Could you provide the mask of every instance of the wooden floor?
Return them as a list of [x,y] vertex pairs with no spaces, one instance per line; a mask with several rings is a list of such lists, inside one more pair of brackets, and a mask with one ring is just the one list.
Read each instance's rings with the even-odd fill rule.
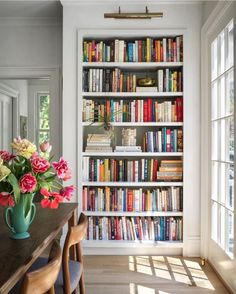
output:
[[84,256],[85,277],[86,289],[86,294],[182,294],[187,293],[208,294],[224,294],[228,292],[217,277],[211,267],[207,264],[202,267],[198,258],[190,258],[159,256]]

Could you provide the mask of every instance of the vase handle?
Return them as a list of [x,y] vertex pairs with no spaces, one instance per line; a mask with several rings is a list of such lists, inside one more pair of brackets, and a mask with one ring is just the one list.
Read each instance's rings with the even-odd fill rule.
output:
[[13,233],[15,233],[15,232],[14,228],[10,225],[9,220],[9,213],[12,213],[12,207],[7,207],[4,212],[4,219],[6,224]]
[[30,222],[29,225],[33,222],[36,212],[36,207],[34,203],[32,203],[31,208],[32,209],[31,212]]

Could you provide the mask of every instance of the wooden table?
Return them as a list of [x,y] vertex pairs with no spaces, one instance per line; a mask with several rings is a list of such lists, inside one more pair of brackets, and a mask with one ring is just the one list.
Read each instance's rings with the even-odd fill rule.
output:
[[21,240],[14,240],[10,238],[10,232],[6,226],[3,219],[3,208],[0,208],[0,293],[4,294],[9,292],[19,280],[23,277],[25,273],[34,262],[43,252],[47,247],[55,238],[66,223],[69,222],[69,225],[74,225],[76,221],[76,211],[78,204],[76,203],[69,204],[65,203],[60,204],[59,208],[54,210],[46,209],[41,208],[40,204],[36,203],[37,212],[34,220],[29,229],[30,238]]

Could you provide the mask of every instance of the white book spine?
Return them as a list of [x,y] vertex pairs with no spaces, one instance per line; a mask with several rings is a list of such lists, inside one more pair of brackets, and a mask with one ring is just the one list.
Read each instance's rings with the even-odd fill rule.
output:
[[167,44],[166,46],[167,42],[166,44],[166,38],[163,38],[163,61],[166,62],[167,58],[166,60],[167,55],[166,57],[167,49]]

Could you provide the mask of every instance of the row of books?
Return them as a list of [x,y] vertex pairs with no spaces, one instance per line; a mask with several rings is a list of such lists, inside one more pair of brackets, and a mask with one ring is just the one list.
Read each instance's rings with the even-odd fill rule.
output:
[[172,129],[164,127],[163,128],[159,130],[156,132],[151,131],[145,132],[143,139],[143,152],[183,152],[183,130],[179,128],[180,129]]
[[183,222],[181,217],[95,217],[88,217],[87,234],[87,240],[113,240],[136,241],[182,241],[183,237]]
[[160,166],[158,170],[158,159],[145,159],[145,158],[137,160],[120,159],[108,158],[95,158],[86,156],[82,158],[83,170],[83,181],[102,182],[146,182],[162,180],[182,180],[182,160],[161,160]]
[[98,134],[94,133],[96,134],[88,134],[87,139],[87,143],[86,147],[85,152],[95,152],[99,151],[106,152],[112,152],[111,141],[111,136],[110,138],[108,134]]
[[183,60],[183,36],[176,36],[178,37],[152,39],[148,37],[148,38],[141,40],[122,40],[118,39],[105,41],[99,40],[83,41],[83,61],[86,62],[178,62]]
[[144,100],[142,99],[138,99],[127,101],[122,99],[117,101],[112,99],[103,101],[99,100],[99,101],[92,99],[83,99],[83,121],[98,122],[104,122],[104,120],[112,122],[183,122],[183,99],[180,97],[173,101],[169,101],[159,102],[154,100],[150,98]]
[[112,187],[84,187],[82,197],[82,207],[84,211],[107,211],[130,212],[157,211],[182,211],[183,195],[182,191],[182,187],[159,187],[155,189],[151,190],[138,189],[118,188]]
[[[83,91],[86,92],[135,92],[146,91],[148,87],[137,87],[137,76],[135,73],[125,72],[118,68],[113,69],[92,68],[83,70]],[[167,68],[167,69],[157,71],[157,87],[151,87],[149,91],[166,92],[182,92],[182,72],[180,69],[176,70]]]

